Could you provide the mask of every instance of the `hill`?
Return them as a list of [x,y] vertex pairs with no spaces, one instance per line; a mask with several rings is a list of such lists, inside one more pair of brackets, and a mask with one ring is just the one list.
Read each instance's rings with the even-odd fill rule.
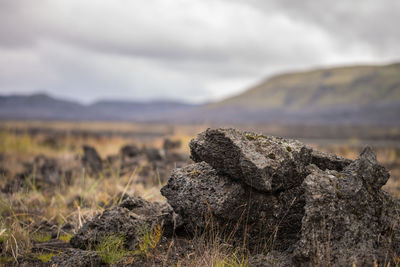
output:
[[400,63],[382,66],[356,66],[320,69],[309,71],[284,74],[275,76],[248,90],[243,93],[219,102],[213,103],[205,107],[204,112],[213,113],[232,121],[246,120],[259,121],[275,121],[294,122],[298,121],[319,122],[327,121],[340,122],[379,123],[385,122],[392,123],[400,122],[399,116],[400,112]]
[[34,94],[26,96],[22,95],[0,96],[0,118],[11,119],[62,119],[66,120],[70,119],[72,120],[87,115],[88,111],[86,107],[75,102],[56,99],[44,94]]

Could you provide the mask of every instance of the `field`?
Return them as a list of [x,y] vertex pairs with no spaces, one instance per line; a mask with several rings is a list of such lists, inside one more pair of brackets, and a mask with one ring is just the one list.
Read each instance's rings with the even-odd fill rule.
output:
[[[90,220],[97,214],[119,203],[127,195],[136,195],[150,201],[166,202],[159,191],[166,182],[173,167],[180,167],[190,162],[188,143],[196,134],[215,125],[176,125],[99,122],[44,122],[2,121],[0,125],[0,187],[3,191],[0,195],[0,263],[7,264],[19,263],[27,266],[45,264],[54,256],[69,248],[68,241],[84,223]],[[354,160],[367,143],[376,151],[378,160],[391,172],[391,178],[384,188],[396,197],[400,197],[400,128],[385,128],[338,126],[334,127],[265,125],[248,125],[240,127],[264,133],[299,139],[313,147]],[[157,232],[152,231],[148,243],[143,239],[141,244],[151,244],[150,248],[143,248],[138,252],[126,253],[119,256],[115,252],[110,253],[118,258],[109,259],[107,252],[102,254],[110,263],[122,262],[126,264],[141,260],[150,265],[157,263],[167,266],[172,263],[179,266],[247,266],[246,257],[212,238],[198,237],[196,248],[192,248],[188,254],[179,254],[178,244],[165,244],[154,236]],[[98,169],[94,168],[89,159],[85,159],[83,145],[95,148],[100,156],[102,167]],[[167,246],[167,254],[157,252],[158,246]],[[134,160],[129,159],[129,153],[143,153]],[[25,176],[22,183],[14,182],[21,175]],[[105,248],[98,248],[102,253]],[[171,246],[174,252],[170,253]]]

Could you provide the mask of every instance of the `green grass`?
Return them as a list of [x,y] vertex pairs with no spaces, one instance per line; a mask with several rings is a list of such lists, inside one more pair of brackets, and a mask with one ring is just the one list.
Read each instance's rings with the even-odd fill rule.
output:
[[108,264],[113,264],[117,263],[125,256],[129,254],[129,250],[128,252],[124,247],[125,241],[125,237],[121,235],[110,235],[102,238],[99,243],[95,247],[95,249],[98,254],[103,261]]
[[47,263],[51,261],[52,257],[55,256],[59,255],[59,253],[41,253],[43,254],[38,254],[34,255],[34,259],[35,258],[43,262],[43,263]]
[[334,107],[338,105],[351,105],[355,103],[362,104],[372,104],[378,102],[390,103],[391,102],[400,101],[400,64],[393,64],[384,66],[357,66],[321,69],[302,72],[297,72],[284,74],[275,76],[239,95],[208,105],[209,108],[228,107],[242,107],[250,110],[254,109],[273,108],[287,108],[294,109],[316,107]]
[[52,237],[51,236],[51,235],[47,233],[43,233],[37,232],[31,235],[31,239],[36,242],[40,243],[44,243],[50,241]]
[[60,235],[58,239],[60,240],[68,243],[73,236],[73,234],[63,234],[65,235]]

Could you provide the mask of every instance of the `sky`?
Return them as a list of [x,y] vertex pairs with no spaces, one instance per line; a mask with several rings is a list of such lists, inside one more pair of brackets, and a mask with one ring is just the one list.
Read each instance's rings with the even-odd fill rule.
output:
[[179,100],[197,103],[218,100],[241,92],[273,75],[285,72],[332,66],[359,64],[383,64],[400,61],[400,0],[394,0],[231,0],[112,0],[0,0],[0,94],[27,94],[35,92],[45,92],[55,96],[88,103],[101,99],[144,100]]

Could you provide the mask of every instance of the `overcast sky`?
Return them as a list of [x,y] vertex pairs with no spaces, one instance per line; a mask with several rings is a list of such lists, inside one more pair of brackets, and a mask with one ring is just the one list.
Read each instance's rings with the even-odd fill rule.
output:
[[55,96],[89,102],[104,98],[138,100],[161,99],[176,99],[197,102],[218,99],[237,93],[277,73],[333,65],[366,63],[381,64],[400,60],[400,0],[271,0],[111,0],[0,0],[0,94],[40,92],[47,92]]

